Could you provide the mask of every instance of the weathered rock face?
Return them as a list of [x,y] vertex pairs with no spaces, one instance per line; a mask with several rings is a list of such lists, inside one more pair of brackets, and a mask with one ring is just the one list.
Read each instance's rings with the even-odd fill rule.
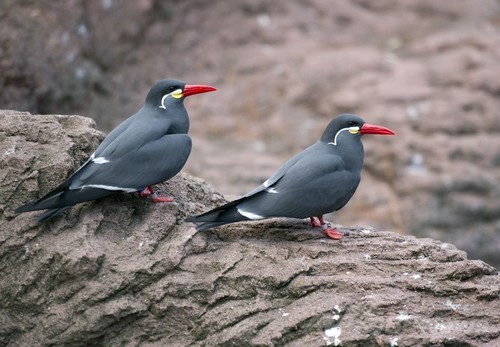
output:
[[195,142],[193,157],[186,168],[190,173],[204,177],[226,194],[240,195],[266,179],[285,160],[317,139],[330,119],[340,112],[356,113],[373,123],[379,123],[395,130],[399,136],[390,139],[366,138],[366,169],[358,192],[347,208],[336,215],[341,223],[364,223],[387,229],[438,238],[458,245],[472,256],[500,266],[500,151],[500,97],[500,19],[500,6],[497,0],[457,0],[453,1],[417,0],[400,2],[355,0],[337,2],[333,7],[329,1],[307,0],[297,2],[257,0],[241,0],[226,2],[145,0],[122,2],[111,0],[66,1],[54,5],[54,0],[27,2],[3,0],[0,6],[0,107],[42,113],[77,113],[92,116],[102,129],[109,129],[138,109],[152,83],[161,78],[174,77],[193,83],[208,83],[218,87],[219,92],[188,100]]
[[290,346],[351,345],[500,345],[500,277],[494,268],[481,261],[467,260],[466,254],[450,244],[361,227],[343,228],[346,234],[341,241],[326,240],[320,231],[309,228],[306,221],[274,220],[265,222],[230,225],[208,233],[197,233],[191,224],[182,222],[186,215],[203,211],[222,202],[224,198],[200,180],[182,173],[160,187],[176,199],[173,204],[150,204],[131,195],[120,195],[76,206],[68,213],[39,226],[35,225],[32,213],[15,216],[12,211],[15,207],[50,190],[84,160],[102,137],[90,120],[76,116],[35,116],[3,110],[0,114],[1,185],[0,256],[0,345],[73,345],[187,346],[216,345]]

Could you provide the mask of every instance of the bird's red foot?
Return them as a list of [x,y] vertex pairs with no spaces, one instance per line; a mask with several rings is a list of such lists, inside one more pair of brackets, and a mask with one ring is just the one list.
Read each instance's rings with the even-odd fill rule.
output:
[[174,200],[173,198],[165,196],[160,195],[156,195],[156,193],[155,192],[156,197],[153,197],[152,202],[158,203],[159,202],[173,202]]
[[324,230],[323,231],[328,237],[332,239],[337,240],[341,239],[344,235],[341,233],[334,227],[329,222],[325,222],[322,215],[318,216],[310,217],[310,222],[312,227],[320,227]]
[[159,202],[173,202],[174,200],[173,198],[160,195],[156,192],[155,191],[152,186],[147,186],[147,187],[140,191],[138,191],[138,195],[142,198],[145,199],[150,198],[152,202],[158,203]]
[[338,231],[335,227],[332,227],[330,223],[326,223],[323,227],[323,232],[330,238],[336,240],[340,240],[343,236],[343,234]]

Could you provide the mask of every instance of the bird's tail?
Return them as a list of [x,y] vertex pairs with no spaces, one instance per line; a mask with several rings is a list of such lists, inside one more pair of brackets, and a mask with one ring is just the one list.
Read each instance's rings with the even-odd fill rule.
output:
[[244,216],[238,211],[237,207],[242,201],[246,199],[244,196],[243,198],[233,201],[224,205],[202,214],[195,216],[191,216],[185,219],[186,222],[202,223],[195,228],[199,231],[207,230],[219,226],[235,222],[250,220],[250,219]]
[[65,207],[72,206],[78,203],[97,199],[114,194],[117,192],[98,188],[81,188],[83,189],[70,190],[68,189],[54,194],[50,193],[42,198],[19,207],[14,212],[19,213],[45,209],[59,209]]
[[56,192],[56,190],[39,199],[19,207],[14,211],[17,213],[21,213],[39,210],[47,210],[37,218],[38,222],[41,223],[65,211],[78,203],[97,199],[114,194],[117,191],[112,191],[95,188],[85,188],[81,189],[73,190],[68,189]]
[[62,207],[60,201],[64,193],[69,189],[70,185],[70,178],[44,196],[34,201],[28,203],[19,207],[14,211],[17,213],[29,212],[32,211],[46,209],[50,209]]
[[67,206],[65,207],[50,209],[47,210],[37,218],[37,221],[38,223],[42,223],[58,215],[72,207],[73,206]]
[[60,199],[63,192],[60,192],[54,195],[48,195],[19,207],[14,211],[17,213],[21,213],[39,210],[46,209],[50,209],[59,208],[58,204],[60,203]]

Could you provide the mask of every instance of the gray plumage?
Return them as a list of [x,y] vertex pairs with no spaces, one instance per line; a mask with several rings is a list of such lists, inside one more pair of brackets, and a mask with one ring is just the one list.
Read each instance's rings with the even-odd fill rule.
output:
[[[47,209],[37,220],[42,222],[66,210],[75,204],[104,197],[119,192],[133,192],[141,190],[148,186],[166,181],[178,173],[184,165],[191,151],[191,139],[187,133],[189,129],[188,115],[183,103],[185,96],[215,90],[215,88],[206,86],[189,86],[183,82],[175,80],[162,80],[155,84],[148,93],[144,105],[139,111],[112,130],[86,162],[68,179],[44,197],[16,209],[17,213]],[[188,86],[191,92],[187,93]]]
[[[255,220],[276,217],[304,218],[317,216],[336,211],[345,206],[353,195],[360,181],[360,175],[364,158],[364,151],[361,137],[365,123],[363,119],[349,114],[343,114],[333,119],[324,132],[320,140],[288,160],[280,169],[261,185],[239,199],[200,215],[187,218],[188,222],[203,223],[197,226],[197,230],[205,230],[221,225],[240,221]],[[366,132],[383,134],[381,129],[376,132]],[[386,134],[393,134],[391,130],[387,130]],[[386,128],[368,125],[365,129],[369,127]]]

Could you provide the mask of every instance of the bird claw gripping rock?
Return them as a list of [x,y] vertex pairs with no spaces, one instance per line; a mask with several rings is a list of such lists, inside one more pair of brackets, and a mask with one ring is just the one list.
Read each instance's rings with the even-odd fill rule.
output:
[[173,198],[165,196],[158,194],[158,192],[153,189],[152,186],[149,186],[138,192],[139,197],[143,198],[144,199],[148,199],[155,203],[160,202],[173,202],[174,200]]
[[173,198],[156,194],[155,192],[151,197],[152,198],[151,201],[155,203],[164,202],[173,202],[174,200]]
[[337,240],[341,239],[344,235],[338,231],[335,227],[333,227],[332,223],[324,221],[322,216],[318,217],[310,217],[310,223],[312,227],[320,227],[327,236],[328,237],[332,239]]
[[334,227],[332,225],[330,222],[327,222],[322,225],[323,232],[330,238],[336,240],[340,240],[343,236],[344,235],[340,232]]

